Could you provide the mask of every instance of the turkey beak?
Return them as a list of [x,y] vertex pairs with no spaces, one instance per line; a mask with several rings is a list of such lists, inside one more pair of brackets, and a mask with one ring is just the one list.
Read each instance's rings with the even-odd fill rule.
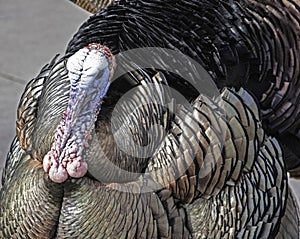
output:
[[92,140],[94,127],[97,116],[101,108],[101,104],[108,90],[116,65],[114,57],[111,53],[108,48],[99,44],[93,43],[80,50],[70,57],[67,63],[68,75],[71,83],[69,100],[67,108],[56,130],[53,143],[50,151],[45,156],[43,162],[44,170],[48,173],[51,180],[58,183],[64,182],[70,176],[76,178],[82,177],[86,174],[88,166],[84,159],[84,150],[89,147],[89,141]]

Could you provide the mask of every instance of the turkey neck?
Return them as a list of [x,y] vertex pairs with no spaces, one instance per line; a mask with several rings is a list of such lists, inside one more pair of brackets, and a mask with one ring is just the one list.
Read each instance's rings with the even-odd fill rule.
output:
[[99,44],[91,44],[77,52],[68,59],[67,67],[68,71],[68,76],[71,84],[68,104],[66,111],[63,113],[63,117],[55,131],[54,140],[50,151],[45,156],[43,162],[44,170],[48,173],[51,180],[58,183],[64,182],[70,176],[76,178],[83,177],[87,171],[87,164],[85,158],[85,151],[89,146],[89,142],[93,136],[94,125],[101,108],[102,101],[106,94],[110,84],[110,80],[112,77],[115,65],[114,59],[109,50],[109,49]]

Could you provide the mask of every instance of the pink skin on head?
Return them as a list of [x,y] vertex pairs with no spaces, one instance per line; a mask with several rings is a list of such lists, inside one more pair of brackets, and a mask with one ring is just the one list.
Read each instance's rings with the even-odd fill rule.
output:
[[67,66],[69,73],[69,78],[71,83],[70,96],[68,106],[56,130],[53,143],[50,151],[45,156],[43,160],[44,171],[48,173],[51,180],[58,183],[66,181],[69,176],[76,178],[82,177],[87,173],[88,167],[87,163],[83,159],[85,150],[89,145],[88,141],[92,139],[92,132],[94,128],[94,124],[101,107],[102,100],[105,96],[116,65],[114,58],[108,48],[98,44],[93,43],[88,46],[80,50],[69,58]]

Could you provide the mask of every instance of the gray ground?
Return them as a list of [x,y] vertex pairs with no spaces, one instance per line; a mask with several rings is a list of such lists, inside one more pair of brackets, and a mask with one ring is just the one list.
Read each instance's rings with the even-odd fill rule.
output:
[[[15,124],[17,104],[21,94],[27,82],[37,74],[43,65],[47,63],[56,53],[63,53],[67,43],[84,20],[90,15],[66,0],[0,0],[0,83],[0,172],[2,171],[9,146],[12,139],[15,133]],[[295,190],[300,201],[300,181],[290,180]]]

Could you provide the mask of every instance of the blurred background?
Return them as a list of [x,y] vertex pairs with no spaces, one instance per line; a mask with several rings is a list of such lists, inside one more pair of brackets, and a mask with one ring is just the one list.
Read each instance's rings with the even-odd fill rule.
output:
[[[10,0],[8,1],[0,1],[0,102],[0,176],[5,163],[6,155],[9,149],[11,141],[15,135],[15,128],[16,112],[19,99],[27,82],[37,75],[42,67],[47,63],[58,53],[64,53],[67,43],[83,22],[91,15],[67,0]],[[291,179],[290,182],[300,202],[300,182]]]

